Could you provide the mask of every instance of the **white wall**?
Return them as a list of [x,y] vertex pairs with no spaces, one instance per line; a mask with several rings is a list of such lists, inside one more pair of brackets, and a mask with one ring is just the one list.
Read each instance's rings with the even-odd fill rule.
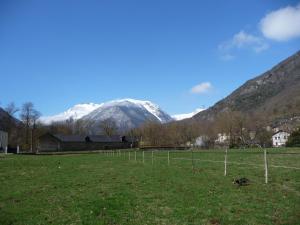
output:
[[275,134],[272,137],[273,146],[276,147],[286,146],[285,145],[286,143],[290,134],[286,132],[279,132]]

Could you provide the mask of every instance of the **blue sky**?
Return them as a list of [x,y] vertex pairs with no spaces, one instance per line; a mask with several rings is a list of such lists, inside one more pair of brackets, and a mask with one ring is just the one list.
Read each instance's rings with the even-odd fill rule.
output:
[[299,1],[273,0],[256,0],[242,1],[238,0],[216,1],[166,1],[162,0],[140,1],[116,1],[112,0],[84,1],[44,0],[29,1],[0,0],[0,69],[1,87],[0,102],[2,107],[12,101],[19,105],[30,100],[44,116],[58,113],[78,103],[91,102],[99,103],[113,99],[132,98],[150,100],[158,104],[167,112],[171,114],[190,112],[197,108],[210,106],[226,96],[249,79],[260,74],[300,49]]

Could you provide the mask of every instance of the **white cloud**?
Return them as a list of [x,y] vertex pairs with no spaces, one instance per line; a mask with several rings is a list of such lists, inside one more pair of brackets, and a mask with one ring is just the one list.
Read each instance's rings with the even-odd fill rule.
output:
[[243,30],[233,36],[230,40],[219,45],[219,50],[221,51],[222,55],[222,59],[227,60],[234,59],[234,55],[230,52],[237,50],[238,49],[249,49],[257,53],[258,53],[265,50],[269,48],[269,46],[265,41],[264,39],[254,35],[248,33]]
[[300,37],[300,4],[298,4],[298,5],[294,7],[290,6],[285,7],[275,11],[273,11],[267,14],[260,22],[260,28],[263,34],[266,38],[272,39],[278,41],[286,41],[291,39],[294,38]]
[[202,83],[201,83],[193,87],[190,91],[190,93],[195,94],[204,94],[209,92],[212,88],[212,84],[209,82],[204,82]]

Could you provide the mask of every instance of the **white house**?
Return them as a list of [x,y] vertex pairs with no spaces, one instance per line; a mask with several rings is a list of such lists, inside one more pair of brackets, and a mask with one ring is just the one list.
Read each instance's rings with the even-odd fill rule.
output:
[[218,144],[223,144],[227,143],[230,139],[230,136],[225,133],[219,133],[217,139],[214,141]]
[[8,144],[8,136],[7,132],[1,131],[0,129],[0,151],[5,149],[5,148]]
[[200,137],[196,138],[194,145],[196,147],[205,147],[206,143],[207,142],[209,138],[206,136],[198,136]]
[[278,147],[285,146],[286,143],[290,134],[284,131],[280,130],[281,131],[277,131],[272,137],[273,148],[274,147]]

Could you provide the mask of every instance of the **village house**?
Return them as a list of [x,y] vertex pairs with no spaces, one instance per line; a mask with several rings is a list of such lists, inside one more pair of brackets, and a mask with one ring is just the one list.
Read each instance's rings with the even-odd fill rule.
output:
[[200,136],[196,138],[194,143],[193,146],[197,148],[197,147],[200,148],[207,147],[207,143],[209,139],[207,136]]
[[272,140],[273,147],[280,147],[285,146],[286,142],[287,142],[288,138],[290,135],[289,133],[281,130],[277,131],[274,135],[273,133]]
[[48,133],[39,137],[38,142],[37,148],[38,152],[45,152],[68,151],[80,151],[97,150],[120,149],[130,148],[134,148],[138,147],[138,140],[135,138],[125,136],[113,135],[115,136],[93,135],[84,136],[80,135],[67,135],[57,134],[55,135]]
[[3,131],[0,131],[0,151],[3,151],[8,145],[8,133]]
[[230,135],[225,134],[227,133],[219,133],[217,139],[216,138],[215,143],[220,145],[229,144],[230,136]]

